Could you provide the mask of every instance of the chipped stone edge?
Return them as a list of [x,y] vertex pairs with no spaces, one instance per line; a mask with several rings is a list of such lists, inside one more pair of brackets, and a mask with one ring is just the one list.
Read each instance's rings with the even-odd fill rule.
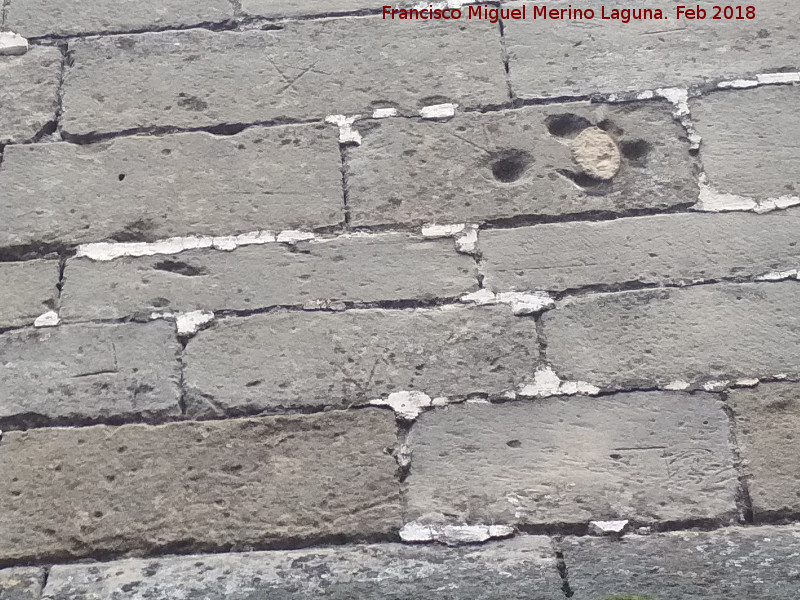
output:
[[800,196],[783,196],[775,198],[758,199],[730,193],[724,193],[719,191],[710,184],[706,173],[700,173],[699,184],[700,189],[698,201],[691,209],[698,212],[716,213],[727,212],[752,212],[758,214],[764,214],[778,210],[783,210],[800,205]]
[[454,546],[483,543],[492,539],[500,539],[514,537],[515,529],[507,525],[471,525],[427,524],[416,522],[405,523],[399,532],[401,540],[406,543],[439,543],[449,546]]

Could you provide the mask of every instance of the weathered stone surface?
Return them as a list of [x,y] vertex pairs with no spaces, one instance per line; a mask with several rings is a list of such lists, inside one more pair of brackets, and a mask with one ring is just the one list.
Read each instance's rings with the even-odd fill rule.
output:
[[[371,114],[374,107],[395,106],[415,112],[423,106],[451,101],[464,105],[496,104],[508,100],[498,26],[487,22],[473,23],[459,28],[445,22],[401,23],[369,18],[286,22],[277,30],[234,32],[195,31],[148,34],[74,42],[75,63],[65,83],[64,129],[73,135],[151,126],[194,126],[287,119],[322,118],[331,114]],[[147,88],[146,97],[138,91]]]
[[[303,0],[299,2],[290,0],[242,0],[241,5],[242,12],[249,15],[267,17],[275,17],[315,15],[346,13],[354,13],[379,10],[386,4],[381,0]],[[407,0],[392,2],[391,7],[408,4]]]
[[458,297],[477,288],[477,275],[473,258],[455,252],[452,240],[420,240],[404,235],[386,235],[367,238],[341,238],[321,243],[302,242],[292,247],[275,244],[239,248],[235,252],[192,251],[170,256],[119,259],[111,262],[97,262],[81,259],[67,261],[61,313],[63,319],[119,318],[141,311],[244,310],[280,305],[314,305],[315,301],[370,301]]
[[44,569],[31,567],[22,567],[0,570],[0,600],[40,600],[45,577]]
[[764,87],[752,90],[742,90],[735,93],[715,93],[691,102],[692,118],[698,131],[703,137],[703,164],[711,185],[720,191],[758,198],[773,198],[783,196],[800,196],[800,183],[796,174],[800,168],[800,149],[797,144],[800,128],[797,124],[797,115],[800,111],[800,87]]
[[[674,86],[687,87],[712,79],[741,76],[748,73],[763,73],[798,66],[796,30],[791,25],[796,17],[796,6],[792,0],[761,0],[757,5],[756,20],[714,20],[711,5],[705,6],[707,17],[702,20],[677,19],[677,8],[681,3],[668,0],[614,0],[603,4],[607,17],[614,8],[643,9],[662,9],[668,20],[632,20],[626,24],[619,20],[602,20],[601,5],[577,4],[568,0],[554,0],[546,4],[546,9],[595,8],[595,18],[591,20],[558,20],[533,18],[534,5],[527,3],[527,20],[506,20],[504,32],[510,63],[511,89],[518,98],[534,98],[654,89]],[[522,3],[509,3],[509,9]],[[684,8],[696,8],[689,4],[683,4]]]
[[758,598],[780,600],[792,600],[800,595],[800,571],[797,565],[797,549],[800,542],[800,529],[793,527],[730,528],[711,532],[685,532],[646,536],[627,536],[620,541],[594,538],[568,538],[562,543],[573,600],[606,600],[613,596],[635,595],[645,598],[677,600],[728,600],[732,598]]
[[146,324],[100,325],[79,325],[33,330],[11,331],[0,336],[0,418],[44,419],[60,421],[77,421],[131,418],[158,418],[179,415],[180,349],[173,325],[163,322]]
[[24,262],[0,262],[0,328],[31,325],[38,316],[55,308],[58,295],[59,267],[58,261],[35,260]]
[[[614,212],[646,208],[663,208],[696,202],[698,188],[683,131],[674,121],[668,103],[650,103],[623,107],[576,104],[533,107],[487,114],[461,113],[445,122],[396,119],[375,121],[358,126],[363,138],[362,146],[346,150],[351,220],[356,225],[408,223],[481,221],[527,215],[560,215],[601,211]],[[573,160],[571,144],[576,135],[595,124],[606,128],[621,146],[625,161],[619,174],[609,183],[590,178]]]
[[632,282],[645,284],[664,283],[674,284],[742,277],[755,277],[770,273],[795,269],[800,262],[800,248],[796,247],[799,212],[791,210],[767,215],[737,214],[686,214],[620,219],[612,221],[550,224],[506,230],[487,230],[480,233],[479,245],[483,258],[484,286],[496,291],[521,290],[563,290],[601,284],[611,285]]
[[783,374],[800,375],[800,309],[797,302],[798,282],[776,283],[700,286],[683,289],[666,289],[596,295],[563,301],[555,311],[545,312],[542,321],[547,341],[547,356],[555,371],[564,379],[586,381],[605,389],[645,388],[668,385],[677,380],[690,383],[753,377],[769,378]]
[[221,321],[192,339],[186,348],[185,373],[187,411],[191,414],[213,414],[327,405],[346,406],[362,403],[400,391],[421,391],[433,398],[441,396],[460,397],[475,393],[496,394],[518,387],[532,377],[539,356],[534,319],[515,317],[507,306],[497,307],[402,310],[360,310],[337,313],[277,313]]
[[132,137],[83,146],[61,143],[6,148],[0,180],[0,245],[16,245],[38,241],[93,242],[111,239],[119,241],[151,241],[173,236],[200,235],[227,235],[261,229],[310,229],[340,224],[344,217],[341,182],[341,163],[335,126],[304,126],[249,129],[235,136],[215,136],[204,133],[187,133],[157,137]]
[[163,551],[167,549],[211,549],[240,548],[344,537],[369,540],[388,536],[400,527],[400,505],[395,462],[386,449],[396,445],[395,423],[392,413],[377,408],[348,412],[331,412],[317,415],[208,422],[181,422],[160,426],[138,425],[33,430],[5,433],[0,444],[0,478],[6,483],[0,490],[0,560],[39,560],[86,556],[90,554]]
[[797,433],[800,429],[800,384],[792,383],[762,384],[753,389],[732,390],[728,395],[728,401],[733,410],[737,426],[737,436],[755,517],[759,519],[773,515],[797,514],[800,510],[800,495],[797,482],[800,478],[800,459],[797,453]]
[[0,144],[26,141],[33,138],[55,119],[57,108],[57,92],[62,56],[57,48],[47,47],[33,47],[23,56],[0,57],[0,136]]
[[434,522],[448,520],[471,523],[534,524],[583,523],[597,519],[628,519],[642,522],[717,519],[724,521],[735,518],[737,477],[728,440],[728,423],[721,402],[710,396],[673,393],[637,393],[595,398],[553,398],[497,405],[455,405],[420,416],[407,441],[413,457],[410,475],[407,481],[408,519]]
[[495,544],[454,549],[437,546],[411,546],[392,544],[353,546],[284,552],[259,552],[222,555],[206,555],[144,560],[127,560],[97,565],[55,566],[51,572],[45,594],[46,599],[71,600],[114,597],[122,591],[128,600],[144,600],[152,598],[202,598],[206,600],[261,600],[265,598],[296,600],[324,597],[333,600],[413,600],[432,597],[454,600],[559,600],[563,597],[553,549],[548,537],[522,536]]
[[15,0],[8,6],[5,26],[28,37],[36,37],[48,35],[73,35],[77,34],[175,28],[223,22],[233,17],[233,6],[226,0],[167,0],[136,2],[117,2],[113,0],[93,1],[87,4],[78,1],[64,2],[57,0]]

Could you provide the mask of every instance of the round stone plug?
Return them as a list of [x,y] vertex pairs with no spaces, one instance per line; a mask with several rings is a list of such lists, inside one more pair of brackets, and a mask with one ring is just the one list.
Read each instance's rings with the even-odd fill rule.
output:
[[618,146],[609,134],[597,127],[586,128],[570,142],[573,159],[583,172],[591,178],[607,182],[617,175],[621,166],[621,154]]

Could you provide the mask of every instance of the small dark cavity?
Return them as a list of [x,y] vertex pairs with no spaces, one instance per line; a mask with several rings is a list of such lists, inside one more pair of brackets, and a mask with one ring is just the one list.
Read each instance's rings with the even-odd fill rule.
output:
[[584,173],[580,172],[580,173],[564,169],[559,169],[558,173],[574,182],[578,186],[586,190],[590,190],[597,193],[602,193],[606,191],[610,188],[610,183],[596,179]]
[[144,242],[153,241],[154,238],[153,233],[154,226],[150,219],[140,219],[125,226],[122,230],[111,235],[110,239],[117,242]]
[[513,448],[518,448],[522,445],[520,441],[518,440],[511,440],[505,443],[510,447]]
[[259,385],[263,383],[263,380],[259,380],[254,380],[247,383],[246,382],[246,387],[254,387]]
[[495,179],[503,183],[511,183],[520,179],[529,166],[534,160],[528,152],[520,150],[507,150],[498,153],[494,153],[490,158],[491,170]]
[[597,124],[598,128],[612,135],[617,136],[621,136],[624,134],[624,130],[609,119],[604,119]]
[[620,145],[621,152],[624,157],[632,161],[639,161],[644,160],[651,151],[653,147],[648,141],[641,139],[636,139],[638,140],[623,141]]
[[208,275],[208,270],[204,267],[191,265],[191,264],[181,261],[168,259],[159,262],[153,265],[154,269],[170,272],[189,277]]
[[551,115],[545,119],[546,126],[550,134],[559,137],[575,137],[582,131],[592,126],[592,123],[587,119],[581,116],[571,113],[563,113],[565,114]]
[[118,175],[118,179],[120,182],[125,180],[126,176],[127,175],[123,173]]

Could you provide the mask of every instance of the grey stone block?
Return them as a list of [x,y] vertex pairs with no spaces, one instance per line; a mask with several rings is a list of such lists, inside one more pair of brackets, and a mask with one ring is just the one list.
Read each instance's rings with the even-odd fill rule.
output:
[[797,246],[797,228],[800,212],[792,210],[768,215],[736,214],[709,215],[685,214],[622,219],[611,221],[550,224],[506,230],[481,231],[479,246],[483,259],[484,285],[496,291],[519,290],[549,290],[558,291],[602,284],[610,285],[629,283],[652,284],[661,283],[676,284],[736,278],[751,278],[772,272],[796,269],[800,261],[800,250]]
[[165,322],[147,324],[99,325],[80,325],[8,332],[0,336],[0,418],[39,419],[62,421],[77,421],[134,418],[161,418],[180,415],[180,345],[175,335],[174,326]]
[[45,577],[45,572],[43,568],[29,567],[15,568],[0,570],[0,600],[40,600]]
[[[763,73],[785,68],[797,69],[796,33],[791,24],[796,18],[796,4],[790,0],[761,0],[757,5],[756,20],[714,20],[710,4],[703,6],[708,12],[705,20],[677,19],[677,6],[695,7],[670,0],[655,2],[614,0],[603,4],[607,16],[613,8],[644,9],[662,9],[667,20],[631,20],[627,25],[618,20],[601,20],[601,5],[578,4],[569,0],[555,0],[546,4],[546,9],[595,8],[594,20],[557,20],[533,18],[534,5],[527,3],[527,20],[505,21],[505,39],[510,61],[510,79],[513,92],[520,98],[534,98],[643,90],[676,86],[687,87],[718,78],[739,77],[749,73]],[[510,3],[509,8],[521,3]]]
[[698,131],[703,137],[702,157],[705,170],[710,184],[720,191],[763,199],[784,196],[800,196],[800,183],[796,174],[800,168],[800,151],[796,143],[800,128],[797,123],[797,115],[800,111],[800,90],[797,86],[772,87],[711,94],[691,102],[692,118]]
[[7,8],[6,27],[29,38],[50,35],[62,36],[80,34],[184,27],[223,22],[233,17],[233,6],[226,0],[204,0],[197,2],[190,0],[169,0],[122,3],[109,0],[86,2],[76,1],[67,3],[56,0],[14,0]]
[[[194,31],[137,35],[74,42],[74,63],[65,82],[63,129],[71,135],[154,126],[196,126],[289,119],[320,119],[332,114],[370,114],[375,107],[396,106],[409,111],[446,101],[467,105],[497,104],[508,100],[499,29],[486,21],[459,27],[440,22],[407,24],[367,18],[288,22],[267,31],[221,32]],[[147,96],[138,92],[146,87]]]
[[[241,10],[244,14],[272,18],[343,13],[357,13],[362,11],[379,10],[386,4],[383,0],[305,0],[300,1],[282,0],[241,0]],[[406,2],[392,2],[392,7],[408,3]]]
[[728,402],[735,416],[738,442],[748,485],[753,511],[756,519],[800,513],[800,496],[797,483],[800,478],[800,459],[797,454],[796,437],[800,427],[800,384],[792,383],[760,384],[757,388],[734,390],[728,393]]
[[797,566],[797,549],[800,542],[800,531],[796,526],[775,527],[732,528],[709,532],[684,532],[647,536],[627,536],[620,541],[592,538],[568,538],[562,543],[570,585],[574,593],[573,600],[605,600],[614,596],[634,595],[649,599],[680,600],[727,600],[734,598],[793,600],[800,594],[800,571]]
[[342,224],[344,217],[341,181],[341,163],[335,126],[304,126],[249,129],[235,136],[216,136],[205,133],[189,133],[157,137],[131,137],[83,146],[64,143],[6,147],[0,181],[0,211],[4,218],[0,233],[0,245],[16,245],[37,241],[78,243],[108,240],[125,241],[152,241],[174,236],[201,235],[228,235],[261,229],[311,229]]
[[542,323],[547,340],[547,359],[563,379],[586,381],[605,389],[638,389],[665,386],[677,380],[694,384],[717,380],[758,377],[769,378],[783,374],[798,375],[800,360],[800,309],[797,304],[798,282],[717,285],[596,295],[568,300],[543,316]]
[[59,262],[52,260],[36,260],[32,261],[0,263],[0,328],[32,325],[35,319],[42,314],[55,308],[58,296]]
[[513,316],[509,307],[498,307],[397,310],[356,310],[339,313],[286,312],[220,321],[210,329],[201,332],[187,344],[185,359],[186,402],[188,414],[207,415],[320,406],[351,406],[402,391],[421,391],[432,397],[464,397],[474,393],[497,394],[515,388],[532,377],[538,358],[535,320]]
[[283,600],[307,600],[323,596],[331,600],[411,600],[433,597],[449,600],[559,600],[563,597],[553,549],[548,537],[522,536],[495,544],[454,549],[437,546],[409,546],[394,544],[351,546],[282,552],[262,552],[118,561],[99,565],[55,566],[50,573],[45,599],[75,600],[93,597],[113,597],[121,592],[130,600],[194,597],[210,600],[261,600],[265,598],[279,598]]
[[0,57],[0,124],[0,144],[29,141],[55,121],[57,108],[57,93],[62,57],[58,49],[50,47],[32,47],[23,56],[6,56]]
[[331,412],[317,415],[208,422],[181,422],[160,426],[138,425],[33,430],[5,433],[0,444],[0,477],[6,483],[0,490],[0,561],[58,560],[110,553],[151,553],[175,550],[241,549],[331,539],[371,540],[388,537],[400,527],[399,487],[395,478],[396,463],[387,450],[396,444],[395,422],[391,411],[371,409],[348,412]]
[[110,262],[95,262],[85,259],[68,260],[62,299],[61,318],[78,320],[123,317],[140,311],[245,310],[281,305],[314,305],[315,301],[366,302],[411,299],[424,300],[459,296],[477,288],[477,275],[474,260],[455,251],[452,240],[422,241],[402,234],[365,238],[341,238],[321,243],[302,242],[292,246],[274,244],[238,248],[235,252],[191,251],[172,256],[120,259]]
[[[624,106],[593,106],[581,103],[534,107],[485,114],[461,113],[446,122],[399,119],[380,120],[356,124],[364,139],[361,146],[347,150],[349,202],[353,225],[441,222],[447,223],[476,222],[530,215],[558,215],[603,212],[619,213],[637,209],[662,209],[696,202],[698,190],[693,164],[681,127],[673,121],[669,104],[658,102]],[[623,162],[620,173],[607,183],[587,176],[573,159],[572,142],[579,132],[593,125],[605,127],[622,150]]]
[[737,475],[729,442],[728,422],[720,401],[710,396],[669,393],[634,393],[595,398],[554,398],[497,405],[461,404],[421,415],[414,426],[407,441],[413,456],[406,494],[409,520],[538,525],[587,522],[591,520],[626,519],[641,522],[672,522],[697,519],[728,521],[736,518]]

